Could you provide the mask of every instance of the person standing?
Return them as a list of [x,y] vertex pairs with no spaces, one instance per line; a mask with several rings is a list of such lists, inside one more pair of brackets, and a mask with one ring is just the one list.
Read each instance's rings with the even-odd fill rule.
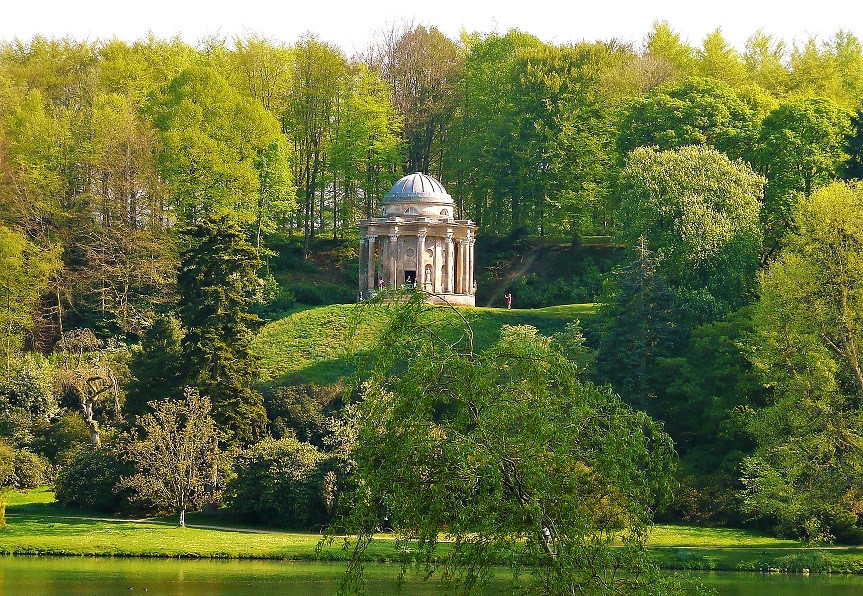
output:
[[512,295],[511,293],[507,293],[506,295],[505,293],[506,305],[507,309],[511,309],[512,301]]

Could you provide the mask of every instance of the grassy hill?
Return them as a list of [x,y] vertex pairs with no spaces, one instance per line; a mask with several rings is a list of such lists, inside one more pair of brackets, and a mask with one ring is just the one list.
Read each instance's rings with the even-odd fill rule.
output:
[[[259,355],[266,383],[274,385],[303,383],[330,384],[352,373],[357,359],[371,350],[387,321],[387,308],[339,304],[298,310],[265,326],[255,341],[254,350]],[[563,330],[567,323],[577,320],[585,320],[596,313],[597,304],[575,304],[535,309],[465,308],[459,310],[470,325],[474,335],[474,349],[481,352],[498,338],[502,325],[531,325],[547,335]]]

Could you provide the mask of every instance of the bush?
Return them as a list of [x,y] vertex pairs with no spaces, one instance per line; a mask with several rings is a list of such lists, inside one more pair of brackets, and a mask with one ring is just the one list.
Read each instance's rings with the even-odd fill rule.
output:
[[271,432],[276,439],[291,436],[319,447],[323,446],[323,439],[326,432],[326,417],[339,402],[335,390],[326,386],[303,384],[278,387],[265,395],[265,405],[271,424]]
[[291,437],[286,437],[278,440],[266,439],[255,445],[239,456],[235,466],[236,477],[231,481],[226,490],[228,505],[232,512],[245,521],[295,529],[312,529],[326,522],[327,513],[323,497],[323,464],[327,458],[314,446]]
[[28,448],[33,444],[35,433],[40,426],[47,426],[48,423],[41,419],[33,417],[27,410],[21,407],[14,407],[4,410],[0,410],[0,437],[4,438],[16,448]]
[[8,410],[14,408],[21,408],[27,411],[31,416],[49,420],[56,416],[60,410],[55,389],[55,372],[52,366],[45,357],[38,354],[26,354],[16,365],[14,372],[6,379],[0,379],[0,410]]
[[55,420],[49,425],[37,429],[33,443],[34,450],[46,457],[50,461],[55,464],[66,457],[74,449],[83,445],[89,445],[91,440],[88,428],[81,415],[73,412],[66,412]]
[[120,488],[121,477],[132,475],[133,471],[127,462],[123,461],[117,449],[108,443],[103,443],[101,447],[95,448],[90,445],[81,445],[74,449],[60,468],[55,482],[56,500],[64,506],[81,508],[108,513],[124,512],[130,510],[130,490]]
[[296,302],[311,306],[318,306],[334,304],[348,304],[356,301],[356,288],[352,285],[343,285],[328,283],[320,283],[294,282],[284,289],[295,297]]
[[15,451],[14,466],[15,487],[21,489],[26,489],[35,488],[50,483],[52,470],[50,463],[38,455],[24,449],[20,449]]
[[13,447],[4,441],[0,440],[0,490],[4,487],[13,486],[14,482],[14,471],[15,451]]

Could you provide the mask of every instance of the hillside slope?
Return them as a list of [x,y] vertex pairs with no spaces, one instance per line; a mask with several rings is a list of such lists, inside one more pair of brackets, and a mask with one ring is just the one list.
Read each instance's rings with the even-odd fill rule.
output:
[[[359,358],[370,351],[387,322],[387,308],[339,304],[301,310],[266,325],[256,338],[253,349],[259,355],[265,382],[270,385],[279,385],[304,383],[331,384],[352,373]],[[475,350],[481,351],[498,339],[502,325],[531,325],[547,335],[563,330],[567,323],[590,318],[596,313],[597,304],[574,304],[535,309],[465,308],[459,310],[472,328]]]

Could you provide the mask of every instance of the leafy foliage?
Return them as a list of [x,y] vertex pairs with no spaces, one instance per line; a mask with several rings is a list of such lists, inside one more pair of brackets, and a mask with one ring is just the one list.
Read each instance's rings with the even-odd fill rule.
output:
[[210,402],[192,390],[187,390],[182,400],[152,403],[152,413],[140,417],[138,422],[143,436],[129,445],[128,452],[137,469],[137,473],[123,480],[122,485],[133,490],[138,498],[179,514],[179,526],[185,526],[185,514],[187,510],[200,507],[208,498],[214,500],[214,493],[218,488],[218,462],[219,458],[218,437],[215,422],[210,415]]
[[234,470],[236,475],[227,488],[229,508],[243,520],[296,529],[320,528],[327,520],[323,492],[323,463],[328,457],[311,444],[299,441],[291,436],[276,440],[267,438],[251,447],[237,458]]
[[[424,306],[420,297],[412,297],[403,306],[391,306],[391,324],[382,337],[369,378],[363,385],[364,399],[351,410],[357,433],[352,452],[361,482],[348,526],[358,533],[357,556],[382,524],[390,525],[402,540],[415,540],[421,562],[455,577],[469,591],[485,578],[493,561],[506,561],[517,569],[529,564],[537,582],[548,593],[621,591],[650,593],[670,589],[645,560],[642,548],[653,509],[667,496],[673,452],[669,438],[645,414],[626,408],[612,392],[580,381],[572,363],[531,327],[504,328],[497,344],[482,354],[473,353],[469,326],[447,329],[440,310]],[[439,552],[435,548],[444,534],[452,539],[449,549]],[[624,548],[611,547],[615,540],[623,540]]]
[[744,461],[743,475],[745,507],[754,514],[775,521],[781,531],[815,540],[827,540],[836,537],[860,539],[859,516],[863,511],[859,486],[863,463],[860,434],[863,412],[859,407],[863,386],[859,353],[863,307],[863,193],[859,187],[837,183],[815,192],[809,201],[801,203],[794,220],[796,232],[790,236],[788,245],[761,278],[761,298],[756,311],[752,359],[774,393],[766,407],[751,412],[749,427],[758,445],[754,454]]
[[753,292],[761,242],[759,212],[764,180],[741,161],[734,162],[715,150],[707,147],[689,146],[674,150],[658,151],[651,148],[636,149],[631,154],[619,182],[620,205],[618,211],[621,221],[620,238],[630,247],[638,246],[643,236],[646,250],[656,252],[657,271],[669,285],[696,300],[708,303],[701,307],[722,315],[745,304]]

